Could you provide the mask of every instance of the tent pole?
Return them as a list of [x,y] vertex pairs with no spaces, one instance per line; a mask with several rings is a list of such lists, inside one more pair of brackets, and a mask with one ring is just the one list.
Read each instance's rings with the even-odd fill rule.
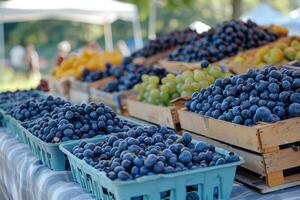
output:
[[143,47],[142,35],[141,28],[139,20],[138,12],[136,11],[135,13],[135,17],[133,23],[133,33],[135,44],[135,50],[139,49]]
[[0,67],[4,67],[5,65],[5,46],[4,31],[4,22],[0,20],[0,65],[1,65]]
[[156,37],[155,25],[156,19],[156,2],[154,0],[150,0],[149,4],[150,10],[149,22],[148,26],[149,24],[148,30],[149,28],[148,39],[152,40],[150,39],[155,39]]
[[106,51],[112,51],[113,49],[113,42],[112,35],[111,24],[107,23],[105,24],[104,25],[104,31],[105,43],[105,47]]

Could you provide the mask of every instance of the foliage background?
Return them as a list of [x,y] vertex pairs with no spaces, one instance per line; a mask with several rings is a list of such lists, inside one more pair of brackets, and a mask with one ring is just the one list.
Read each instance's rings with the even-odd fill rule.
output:
[[[44,20],[42,21],[37,21],[17,23],[9,23],[5,25],[6,57],[11,47],[17,44],[33,44],[37,47],[38,53],[48,61],[48,66],[51,66],[55,58],[56,50],[56,46],[61,40],[70,40],[73,50],[89,42],[97,41],[104,48],[103,27],[95,25],[66,21]],[[156,32],[158,36],[175,29],[184,29],[191,23],[198,20],[213,26],[225,20],[229,20],[232,15],[232,0],[156,0],[157,4]],[[241,9],[241,13],[254,9],[259,3],[266,2],[283,13],[286,13],[300,6],[300,1],[290,0],[266,0],[262,1],[258,0],[241,0],[242,4]],[[121,40],[125,40],[129,44],[133,45],[132,36],[132,24],[121,21],[117,21],[112,26],[114,42]],[[143,37],[146,41],[148,30],[149,6],[150,0],[125,0],[126,2],[135,3],[139,8]]]

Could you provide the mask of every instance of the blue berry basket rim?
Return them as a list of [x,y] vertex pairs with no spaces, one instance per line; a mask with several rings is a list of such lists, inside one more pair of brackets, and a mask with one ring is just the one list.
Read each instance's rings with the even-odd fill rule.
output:
[[[103,182],[108,185],[110,184],[119,185],[119,186],[133,184],[142,183],[148,181],[156,180],[162,178],[171,178],[175,177],[188,175],[190,174],[204,172],[222,168],[225,168],[237,166],[242,164],[245,163],[244,159],[240,156],[239,155],[240,160],[236,162],[224,164],[222,165],[202,168],[198,168],[181,171],[168,174],[159,174],[143,176],[133,180],[123,181],[116,180],[112,180],[107,177],[106,173],[102,171],[98,171],[98,170],[87,163],[85,161],[78,158],[67,149],[71,148],[78,144],[78,141],[66,141],[68,142],[61,143],[59,146],[60,150],[66,155],[74,160],[81,165],[82,165],[90,171],[104,179]],[[102,141],[108,136],[103,136],[105,137],[101,137],[95,138],[97,137],[80,140],[82,141],[89,142]],[[229,154],[229,151],[226,150],[218,147],[216,147],[216,152],[217,152],[225,156]],[[194,142],[197,140],[191,140]]]
[[182,111],[189,112],[191,114],[196,115],[196,116],[208,119],[210,119],[225,123],[232,125],[238,126],[246,128],[258,128],[268,126],[276,125],[282,123],[284,123],[289,120],[298,119],[300,120],[300,117],[295,117],[278,121],[274,123],[262,122],[258,122],[260,123],[253,126],[248,126],[239,124],[235,124],[235,123],[223,120],[218,119],[208,116],[203,115],[190,111],[185,108],[183,108],[178,111]]

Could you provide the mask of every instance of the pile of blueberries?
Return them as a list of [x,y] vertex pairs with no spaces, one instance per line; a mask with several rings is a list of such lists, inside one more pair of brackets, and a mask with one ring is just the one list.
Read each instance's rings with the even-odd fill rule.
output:
[[12,103],[20,101],[23,101],[24,99],[35,98],[39,97],[40,95],[37,90],[21,90],[23,91],[10,92],[6,92],[0,93],[0,104]]
[[200,38],[205,36],[205,33],[199,34],[194,30],[192,30],[188,28],[182,31],[177,31],[171,32],[166,35],[156,38],[158,39],[151,40],[141,49],[137,51],[132,53],[131,57],[133,58],[140,57],[149,57],[159,53],[176,47],[182,45],[188,41],[192,40],[196,40]]
[[67,102],[58,97],[56,99],[52,96],[49,96],[45,97],[38,98],[32,99],[30,99],[22,103],[15,107],[10,111],[10,115],[16,119],[22,122],[30,120],[34,120],[39,118],[54,111],[56,108],[64,106]]
[[31,121],[23,126],[31,133],[43,141],[50,143],[58,143],[71,140],[76,140],[85,138],[89,138],[93,137],[97,135],[104,135],[126,131],[137,125],[132,123],[118,118],[111,108],[102,104],[96,104],[94,103],[78,105],[73,105],[70,103],[66,103],[61,107],[55,107],[51,113],[44,113],[44,115],[37,120]]
[[72,149],[72,153],[77,157],[100,171],[104,171],[111,180],[119,180],[123,181],[135,179],[144,176],[158,174],[165,174],[183,171],[190,169],[221,165],[228,163],[239,161],[239,157],[232,152],[226,157],[216,152],[215,146],[202,142],[194,142],[188,133],[184,133],[182,137],[177,136],[174,131],[162,126],[138,126],[127,131],[108,136],[104,141],[97,143],[87,143],[82,141]]
[[104,91],[109,92],[116,92],[129,90],[133,88],[134,86],[142,81],[141,79],[144,74],[157,76],[161,78],[167,75],[166,69],[162,68],[144,67],[138,64],[128,63],[123,63],[121,66],[117,67],[109,67],[112,75],[116,78],[116,80],[109,83],[103,88]]
[[89,83],[94,82],[103,78],[105,78],[111,75],[109,73],[109,70],[105,69],[107,70],[105,72],[101,72],[100,70],[91,71],[85,68],[82,73],[83,82],[87,82]]
[[245,74],[235,76],[221,80],[219,79],[211,86],[198,92],[193,94],[191,99],[184,105],[191,111],[203,115],[243,125],[250,126],[257,124],[259,122],[267,122],[272,123],[286,119],[300,116],[300,71],[283,68],[279,69],[271,66],[260,70],[250,70]]
[[253,48],[258,47],[278,39],[279,36],[268,30],[262,29],[258,27],[255,23],[251,21],[243,22],[239,20],[232,20],[228,22],[225,22],[214,29],[212,29],[207,33],[205,37],[191,40],[173,52],[168,56],[168,60],[172,61],[193,62],[198,62],[202,60],[206,60],[212,63],[220,60],[224,58],[232,56],[237,54],[238,52]]

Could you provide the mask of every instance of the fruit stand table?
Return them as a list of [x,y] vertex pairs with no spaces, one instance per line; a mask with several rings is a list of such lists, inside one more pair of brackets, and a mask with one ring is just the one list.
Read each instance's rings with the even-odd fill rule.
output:
[[[34,156],[27,145],[19,143],[18,139],[8,134],[8,130],[0,127],[0,200],[12,199],[25,200],[72,200],[94,200],[91,194],[84,191],[77,183],[73,182],[71,172],[63,171],[57,172],[53,171],[41,164],[41,161]],[[300,187],[296,187],[264,195],[259,194],[236,182],[233,187],[232,196],[231,200],[269,200],[273,199],[282,200],[298,199],[300,195]]]

